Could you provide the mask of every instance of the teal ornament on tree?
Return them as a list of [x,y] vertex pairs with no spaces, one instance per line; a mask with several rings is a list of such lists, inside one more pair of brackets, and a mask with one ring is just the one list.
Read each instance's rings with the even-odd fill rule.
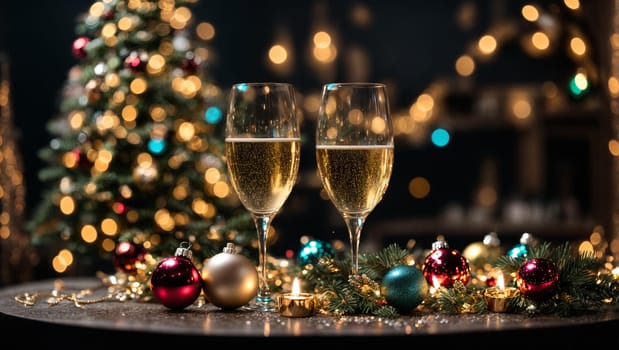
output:
[[417,306],[421,304],[428,293],[429,287],[425,278],[421,270],[414,266],[406,265],[399,265],[392,268],[384,275],[381,285],[381,291],[389,305],[393,306],[399,313],[406,314],[412,312]]
[[314,264],[318,262],[320,258],[326,257],[329,258],[334,256],[335,254],[334,250],[331,244],[317,239],[313,239],[304,243],[301,247],[297,256],[299,266],[304,266],[308,264]]

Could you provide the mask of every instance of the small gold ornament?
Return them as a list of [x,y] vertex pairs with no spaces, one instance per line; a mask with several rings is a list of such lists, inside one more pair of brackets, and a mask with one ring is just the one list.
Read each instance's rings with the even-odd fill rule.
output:
[[500,240],[495,232],[489,232],[484,238],[482,242],[474,242],[466,246],[462,252],[462,255],[468,260],[472,267],[483,269],[485,264],[491,264],[503,253],[500,244]]
[[258,285],[258,275],[257,270],[253,263],[246,257],[235,253],[234,243],[228,243],[221,253],[215,255],[205,261],[202,270],[202,277],[204,284],[203,288],[205,296],[209,302],[225,310],[232,310],[247,304],[250,300],[256,296]]

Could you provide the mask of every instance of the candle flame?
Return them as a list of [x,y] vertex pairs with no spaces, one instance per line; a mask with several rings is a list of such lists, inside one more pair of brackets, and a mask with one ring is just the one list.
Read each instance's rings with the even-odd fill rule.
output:
[[300,294],[300,283],[297,277],[295,277],[292,283],[292,294],[296,295]]
[[497,279],[496,284],[497,288],[502,291],[505,289],[505,284],[503,275],[501,271],[498,271],[497,275]]

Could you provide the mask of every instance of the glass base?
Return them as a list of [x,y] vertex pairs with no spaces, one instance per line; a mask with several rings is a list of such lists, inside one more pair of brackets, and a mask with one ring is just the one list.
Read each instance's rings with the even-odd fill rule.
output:
[[255,297],[252,301],[248,306],[251,310],[255,311],[264,312],[277,312],[277,304],[275,299],[271,297]]

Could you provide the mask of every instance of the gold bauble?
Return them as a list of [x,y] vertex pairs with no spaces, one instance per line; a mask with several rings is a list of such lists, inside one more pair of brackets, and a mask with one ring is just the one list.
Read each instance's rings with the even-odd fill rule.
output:
[[462,250],[462,255],[471,262],[482,260],[487,260],[490,256],[490,247],[482,242],[473,242],[465,247],[463,251]]
[[258,285],[258,275],[257,270],[253,263],[245,256],[235,253],[234,248],[234,244],[228,243],[221,253],[215,255],[205,261],[202,270],[203,288],[206,299],[214,305],[225,310],[232,310],[247,304],[250,300],[256,296]]
[[498,238],[494,232],[492,232],[485,236],[483,242],[474,242],[468,245],[463,249],[462,254],[469,262],[472,265],[477,268],[482,268],[484,264],[492,263],[503,253]]

